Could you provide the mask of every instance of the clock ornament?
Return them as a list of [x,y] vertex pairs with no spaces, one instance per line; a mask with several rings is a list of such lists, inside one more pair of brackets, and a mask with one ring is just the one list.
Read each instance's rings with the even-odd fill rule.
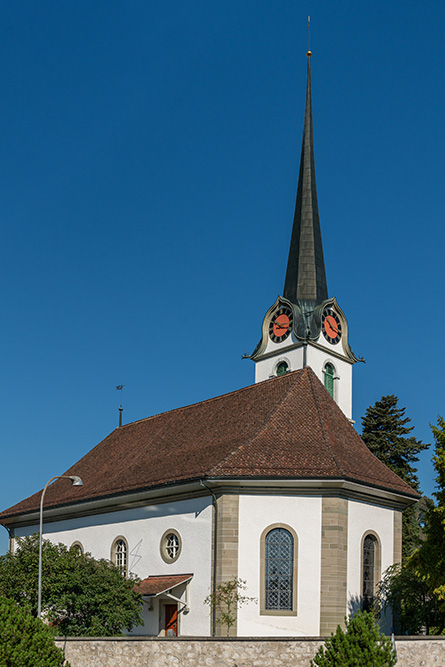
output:
[[342,333],[342,329],[341,322],[334,310],[327,308],[322,312],[322,331],[325,338],[329,343],[334,344],[338,343],[340,341]]
[[293,324],[293,314],[291,308],[286,306],[282,306],[275,312],[270,321],[269,328],[269,336],[272,341],[276,343],[279,343],[285,340],[290,334]]

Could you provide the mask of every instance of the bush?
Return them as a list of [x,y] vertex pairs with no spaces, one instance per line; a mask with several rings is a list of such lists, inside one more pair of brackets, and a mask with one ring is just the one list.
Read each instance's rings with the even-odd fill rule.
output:
[[362,667],[366,666],[379,667],[392,667],[397,663],[396,653],[392,646],[391,640],[383,635],[377,626],[372,612],[359,612],[347,621],[345,633],[338,625],[336,632],[320,648],[315,657],[311,662],[312,667]]
[[[96,560],[89,554],[82,554],[61,544],[54,544],[44,539],[43,544],[42,573],[42,617],[53,625],[58,634],[69,636],[115,636],[143,622],[141,617],[142,597],[133,589],[136,581],[125,578],[117,567],[105,560]],[[0,594],[28,609],[33,616],[37,616],[38,563],[39,539],[38,534],[23,538],[18,538],[16,551],[0,557]]]
[[27,609],[20,608],[14,601],[0,597],[0,667],[61,667],[65,665],[69,667],[69,663],[65,663],[63,652],[55,645],[49,630],[42,621],[33,617]]

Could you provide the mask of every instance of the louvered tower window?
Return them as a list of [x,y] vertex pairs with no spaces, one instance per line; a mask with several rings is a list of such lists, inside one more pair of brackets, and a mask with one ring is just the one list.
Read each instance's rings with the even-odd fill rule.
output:
[[266,535],[265,544],[265,610],[292,610],[293,606],[293,571],[294,549],[294,541],[290,532],[282,528],[274,528]]
[[335,371],[334,366],[330,363],[326,363],[324,370],[324,385],[330,395],[334,398],[334,377]]

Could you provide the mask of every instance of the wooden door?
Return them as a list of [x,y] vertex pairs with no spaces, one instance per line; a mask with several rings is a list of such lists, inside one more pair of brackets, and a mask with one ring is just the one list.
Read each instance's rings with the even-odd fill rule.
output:
[[178,636],[178,621],[177,604],[169,604],[165,606],[165,636]]

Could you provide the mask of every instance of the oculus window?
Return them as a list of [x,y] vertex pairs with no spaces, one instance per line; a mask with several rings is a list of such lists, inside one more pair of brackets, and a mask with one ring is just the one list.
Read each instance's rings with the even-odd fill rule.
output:
[[161,538],[160,549],[161,556],[166,563],[173,563],[178,559],[182,549],[182,541],[179,533],[175,529],[170,529],[165,532]]

